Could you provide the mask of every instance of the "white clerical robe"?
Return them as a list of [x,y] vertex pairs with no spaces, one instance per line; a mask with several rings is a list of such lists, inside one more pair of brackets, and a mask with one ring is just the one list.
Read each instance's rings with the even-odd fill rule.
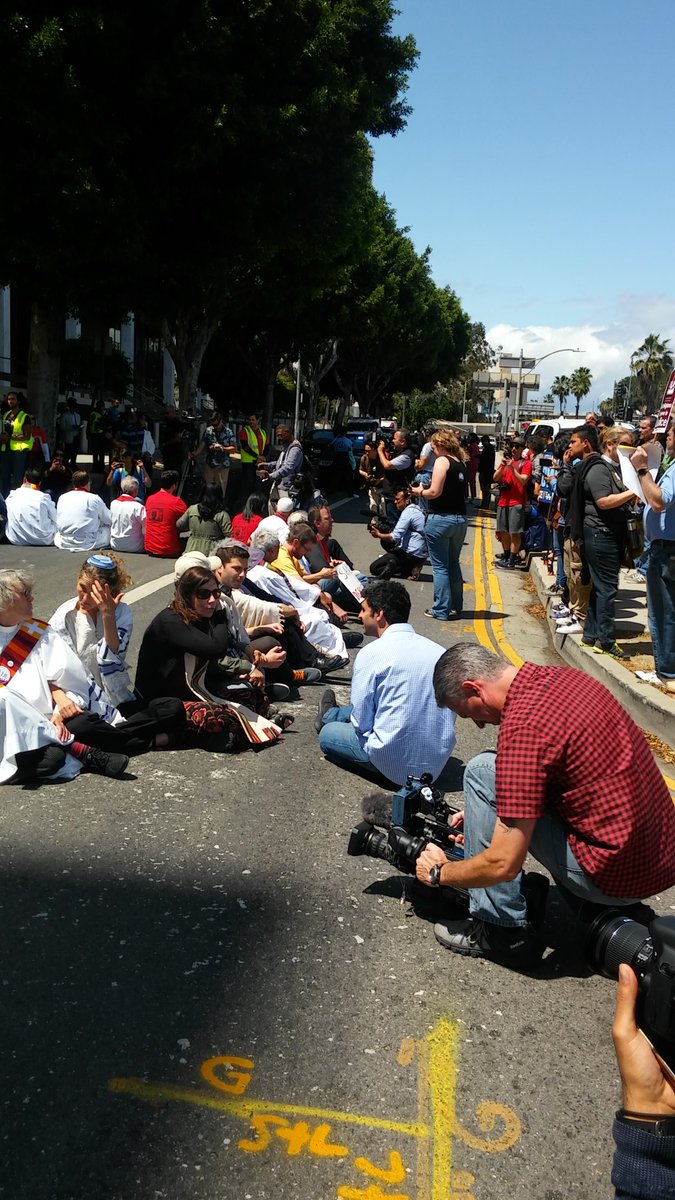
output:
[[[87,674],[77,657],[62,637],[54,630],[48,627],[13,677],[2,690],[20,695],[49,721],[55,708],[49,686],[50,681],[64,690],[74,702],[83,709],[97,714],[110,723],[116,725],[123,722],[123,718],[116,708],[108,703],[102,690]],[[0,653],[18,630],[18,624],[11,627],[0,626]]]
[[81,489],[75,489],[64,494],[59,498],[56,517],[57,529],[54,540],[55,545],[59,548],[75,552],[89,551],[109,547],[111,517],[108,509],[100,497]]
[[320,593],[320,588],[294,576],[290,582],[282,575],[261,564],[247,571],[247,577],[270,595],[282,603],[289,604],[297,609],[305,628],[305,635],[312,644],[333,655],[348,656],[342,634],[339,628],[331,623],[324,607],[315,607],[314,602]]
[[146,521],[146,513],[145,506],[136,498],[122,494],[112,502],[110,509],[111,519],[110,544],[112,549],[125,553],[143,553]]
[[6,535],[9,542],[15,545],[34,545],[45,546],[53,544],[56,531],[56,506],[50,497],[29,485],[23,485],[9,493],[6,501],[7,511],[7,520]]
[[[10,780],[17,770],[17,755],[23,752],[38,749],[51,744],[60,744],[67,752],[67,744],[62,742],[54,725],[18,694],[0,686],[0,742],[2,756],[0,760],[0,784]],[[65,762],[62,768],[49,778],[56,780],[67,780],[75,777],[81,769],[81,762],[67,753]],[[68,741],[73,741],[72,734]]]

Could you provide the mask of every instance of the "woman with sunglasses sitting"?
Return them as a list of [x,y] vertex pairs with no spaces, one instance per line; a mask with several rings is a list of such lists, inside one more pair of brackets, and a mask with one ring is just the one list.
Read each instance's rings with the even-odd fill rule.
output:
[[[144,634],[139,654],[135,686],[146,701],[157,695],[173,695],[189,705],[195,701],[195,693],[188,681],[186,655],[208,665],[204,681],[209,693],[223,699],[240,702],[259,715],[272,717],[268,700],[286,698],[289,688],[278,684],[266,685],[264,672],[253,662],[254,650],[249,651],[251,658],[234,641],[226,610],[220,607],[220,587],[212,570],[201,566],[188,566],[177,578],[174,598],[170,606],[155,617]],[[284,729],[291,724],[294,718],[275,713],[273,720]],[[192,710],[188,707],[188,718],[192,720]]]

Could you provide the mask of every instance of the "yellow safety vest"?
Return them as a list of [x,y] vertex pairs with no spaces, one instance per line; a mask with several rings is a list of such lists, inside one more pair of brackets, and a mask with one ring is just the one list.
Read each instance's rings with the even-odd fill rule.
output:
[[[258,458],[263,455],[267,442],[267,434],[261,427],[258,431],[254,431],[250,426],[243,427],[248,440],[248,447],[241,443],[240,458],[242,463],[247,463],[256,462]],[[248,448],[257,442],[259,446],[259,450],[257,454],[251,453]]]
[[6,413],[3,422],[3,431],[11,433],[9,444],[10,451],[19,451],[30,450],[33,445],[33,436],[27,439],[21,436],[26,420],[30,420],[29,414],[21,410],[15,415],[11,412]]

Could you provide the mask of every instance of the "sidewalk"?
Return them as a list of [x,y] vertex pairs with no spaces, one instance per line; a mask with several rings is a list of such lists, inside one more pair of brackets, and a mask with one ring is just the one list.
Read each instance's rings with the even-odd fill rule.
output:
[[621,571],[621,582],[617,605],[617,641],[629,657],[630,666],[580,645],[580,635],[556,636],[551,612],[560,597],[548,595],[547,589],[554,580],[541,559],[535,558],[532,562],[530,574],[542,604],[547,611],[546,617],[553,649],[569,664],[592,675],[604,683],[628,711],[639,726],[671,746],[675,743],[675,697],[636,677],[634,670],[654,670],[647,616],[646,585],[630,582],[625,571]]

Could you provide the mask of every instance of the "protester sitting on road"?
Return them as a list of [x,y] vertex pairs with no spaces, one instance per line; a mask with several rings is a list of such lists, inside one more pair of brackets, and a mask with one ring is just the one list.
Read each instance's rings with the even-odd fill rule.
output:
[[190,532],[183,552],[198,551],[206,555],[210,554],[214,546],[221,540],[232,536],[232,526],[230,517],[224,507],[223,493],[219,482],[209,482],[204,488],[199,502],[189,507],[178,520],[176,526],[179,533]]
[[[186,722],[182,707],[166,697],[159,697],[147,706],[137,703],[123,715],[108,700],[104,692],[87,673],[79,659],[58,632],[46,623],[33,617],[33,576],[27,571],[0,571],[0,679],[5,680],[0,694],[16,694],[56,727],[63,742],[69,742],[68,754],[73,754],[90,770],[109,776],[119,776],[126,768],[129,755],[141,754],[154,747],[167,747]],[[16,722],[3,748],[3,760],[19,751],[36,748],[25,723]]]
[[343,633],[338,623],[333,623],[325,606],[330,601],[330,597],[325,596],[316,585],[308,584],[300,576],[288,577],[275,565],[280,547],[275,535],[261,526],[252,534],[251,549],[258,549],[264,554],[264,562],[249,570],[247,580],[257,585],[270,597],[297,608],[307,636],[312,643],[330,656],[338,655],[344,666],[349,662]]
[[370,564],[370,574],[381,579],[388,579],[396,576],[418,580],[427,555],[427,545],[425,535],[425,516],[419,505],[411,503],[411,497],[408,489],[402,488],[395,493],[394,502],[399,515],[397,523],[390,532],[384,532],[375,524],[371,523],[369,527],[370,533],[379,540],[384,553]]
[[122,481],[120,496],[112,502],[110,507],[111,519],[110,542],[112,549],[129,553],[143,553],[146,523],[146,506],[138,500],[138,481],[130,476]]
[[216,577],[221,586],[221,605],[229,612],[231,629],[241,646],[249,647],[253,653],[253,661],[264,669],[266,679],[296,687],[320,681],[322,674],[321,670],[306,663],[307,655],[304,643],[311,650],[297,623],[291,620],[287,624],[283,618],[276,621],[262,621],[245,624],[235,598],[240,592],[246,576],[250,552],[244,547],[231,541],[216,548],[215,554],[220,560],[221,565],[215,571]]
[[[343,563],[353,571],[359,584],[364,587],[368,580],[367,576],[355,569],[352,561],[338,540],[333,537],[334,521],[330,507],[326,503],[311,507],[306,517],[306,522],[316,535],[316,543],[303,557],[310,571],[318,572],[327,566],[336,568]],[[320,585],[323,591],[327,591],[346,612],[356,613],[360,612],[360,603],[338,577],[323,579]]]
[[98,495],[91,494],[89,476],[87,472],[82,470],[75,470],[72,477],[73,489],[60,497],[57,505],[55,545],[60,549],[76,552],[89,551],[109,546],[111,518],[109,510]]
[[410,773],[418,777],[428,772],[435,780],[443,769],[455,745],[455,717],[433,704],[432,672],[443,651],[442,647],[417,633],[408,621],[411,603],[409,594],[399,582],[382,580],[365,587],[362,608],[362,620],[365,633],[377,639],[359,652],[354,663],[350,705],[338,706],[333,690],[326,689],[321,698],[316,724],[321,751],[336,765],[362,773],[376,781],[403,784]]
[[109,702],[124,714],[124,704],[135,703],[136,697],[130,681],[126,657],[133,629],[133,613],[131,607],[123,601],[124,594],[133,584],[123,562],[116,554],[92,554],[83,564],[78,575],[75,596],[60,605],[49,620],[49,625],[62,636],[80,660],[86,671],[103,690]]
[[232,537],[243,544],[248,545],[252,533],[257,529],[268,510],[267,497],[261,493],[252,493],[246,500],[242,513],[234,516],[232,520]]
[[[270,716],[269,700],[263,689],[265,682],[264,672],[253,662],[253,652],[243,652],[232,633],[228,611],[220,606],[220,587],[212,568],[221,562],[214,557],[209,560],[210,568],[190,565],[190,555],[177,561],[174,573],[176,581],[174,598],[170,606],[158,613],[146,630],[140,647],[136,679],[137,690],[147,700],[161,693],[175,696],[185,704],[188,721],[198,730],[204,728],[203,707],[197,699],[200,692],[188,682],[202,663],[208,664],[203,684],[210,694],[241,703],[260,716]],[[266,692],[281,699],[288,695],[289,688],[271,684]],[[293,722],[284,718],[282,728]]]
[[6,503],[7,518],[6,537],[11,544],[20,545],[49,546],[53,544],[56,531],[56,506],[51,498],[41,490],[42,470],[35,467],[29,467],[26,471],[22,485],[9,493]]
[[165,557],[176,558],[182,553],[182,541],[177,529],[177,522],[187,509],[185,502],[176,494],[179,483],[178,471],[166,470],[160,475],[160,490],[148,497],[146,504],[146,520],[145,547],[146,553],[154,557]]
[[647,468],[647,452],[640,446],[631,457],[631,462],[638,472],[647,504],[644,514],[645,540],[650,543],[647,571],[647,590],[650,628],[655,664],[656,682],[670,692],[675,692],[675,457],[675,421],[671,421],[667,433],[665,462],[670,462],[656,483]]
[[106,478],[106,484],[110,489],[112,500],[116,499],[121,493],[123,481],[128,478],[134,478],[138,485],[138,497],[143,503],[152,485],[152,480],[145,467],[143,460],[134,456],[130,449],[124,449],[118,458],[111,462],[110,469]]
[[337,575],[336,568],[328,565],[323,565],[317,571],[308,572],[300,561],[303,556],[308,556],[315,547],[317,539],[315,533],[308,524],[296,523],[289,531],[289,536],[285,544],[280,547],[278,558],[273,565],[288,575],[304,579],[307,583],[320,585],[323,580],[335,579]]
[[258,525],[258,529],[262,528],[264,531],[273,533],[277,538],[280,544],[284,544],[288,538],[288,520],[293,511],[293,501],[286,496],[281,498],[276,502],[274,514],[266,516]]
[[[548,869],[565,897],[602,905],[625,907],[675,885],[675,811],[666,784],[641,730],[607,688],[585,673],[566,667],[543,667],[528,662],[518,668],[477,643],[459,642],[444,653],[433,670],[436,703],[483,728],[486,724],[500,725],[497,749],[473,757],[464,774],[465,808],[453,824],[457,834],[463,833],[464,861],[448,862],[439,847],[428,844],[417,861],[417,878],[425,884],[469,888],[470,919],[440,923],[434,928],[437,939],[452,952],[490,959],[519,969],[538,963],[545,947],[522,888],[522,869],[528,851]],[[551,713],[564,714],[564,719],[551,720]]]

